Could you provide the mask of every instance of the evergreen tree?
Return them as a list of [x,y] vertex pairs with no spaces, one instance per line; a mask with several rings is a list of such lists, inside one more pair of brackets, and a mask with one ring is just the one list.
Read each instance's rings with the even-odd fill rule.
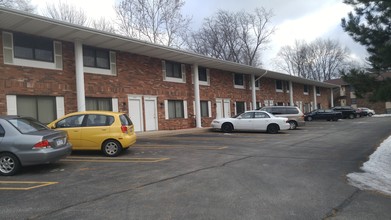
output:
[[387,0],[386,1],[372,0],[344,0],[344,3],[354,6],[354,12],[356,13],[351,12],[348,14],[348,18],[342,18],[342,26],[344,29],[353,39],[366,47],[369,54],[368,60],[374,69],[380,71],[386,71],[391,70],[391,1]]
[[368,95],[371,101],[391,101],[391,79],[381,77],[383,73],[391,71],[391,1],[389,0],[382,1],[378,0],[344,0],[344,3],[354,6],[354,13],[350,12],[347,18],[342,18],[342,26],[344,29],[353,39],[366,47],[369,54],[368,60],[374,71],[374,73],[370,73],[353,69],[346,73],[342,73],[342,78],[348,83],[354,87],[355,93],[359,99]]

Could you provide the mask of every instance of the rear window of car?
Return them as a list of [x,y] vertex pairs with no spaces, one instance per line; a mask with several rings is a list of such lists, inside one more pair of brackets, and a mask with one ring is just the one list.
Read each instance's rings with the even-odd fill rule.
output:
[[119,116],[121,123],[122,126],[128,126],[133,125],[132,121],[131,120],[126,114],[123,114]]
[[274,107],[270,108],[262,108],[262,110],[266,111],[275,115],[284,114],[298,114],[299,112],[296,108],[288,107]]
[[34,120],[36,119],[28,118],[16,118],[12,119],[9,119],[8,122],[10,123],[18,130],[22,133],[29,133],[38,131],[43,130],[47,130],[48,128],[44,125],[38,121]]
[[112,116],[96,114],[90,114],[87,119],[86,126],[108,126],[114,123],[114,117]]
[[294,108],[287,108],[286,110],[286,114],[298,114],[299,113],[298,109]]

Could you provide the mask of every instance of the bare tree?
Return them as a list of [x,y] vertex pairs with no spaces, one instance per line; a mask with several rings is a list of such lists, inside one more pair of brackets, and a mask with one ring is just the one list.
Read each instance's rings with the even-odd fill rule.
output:
[[121,0],[115,7],[117,15],[119,30],[125,35],[158,44],[180,47],[182,43],[182,35],[187,32],[191,19],[183,16],[181,13],[181,9],[185,2],[181,0]]
[[42,14],[45,16],[55,19],[68,22],[73,24],[82,25],[86,26],[87,24],[88,18],[84,10],[81,9],[67,3],[60,1],[56,2],[58,3],[47,4],[45,9]]
[[271,11],[267,11],[263,8],[256,8],[253,14],[242,11],[236,13],[220,10],[215,17],[206,18],[202,26],[198,31],[191,33],[187,42],[188,47],[191,51],[205,55],[217,58],[254,66],[260,66],[260,52],[265,49],[265,45],[269,42],[270,36],[275,32],[275,27],[269,28],[270,20],[273,15]]
[[15,9],[23,11],[32,13],[35,12],[35,7],[36,6],[32,5],[31,0],[0,0],[0,6],[3,7]]
[[114,33],[116,32],[115,28],[110,21],[103,17],[100,17],[102,18],[96,20],[92,20],[90,23],[92,28],[103,31],[107,32]]
[[339,76],[340,70],[344,69],[349,62],[349,50],[345,47],[344,49],[337,41],[318,39],[309,44],[304,41],[296,41],[294,47],[286,46],[281,48],[274,63],[277,68],[290,74],[305,78],[321,81],[328,80]]

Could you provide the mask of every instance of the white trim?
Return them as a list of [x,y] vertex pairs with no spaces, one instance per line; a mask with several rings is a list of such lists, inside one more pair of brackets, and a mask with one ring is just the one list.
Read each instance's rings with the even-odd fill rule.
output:
[[16,95],[6,95],[7,107],[7,115],[17,115],[17,99]]
[[14,55],[13,50],[13,34],[9,32],[2,32],[3,42],[3,60],[5,64],[13,64],[14,60],[13,62]]
[[119,110],[119,105],[118,98],[112,98],[112,111],[114,112],[118,112]]
[[208,117],[212,117],[211,103],[211,101],[208,101]]
[[168,120],[169,119],[168,104],[168,100],[164,100],[165,115],[165,119]]
[[64,97],[62,96],[57,96],[56,99],[56,113],[57,119],[65,115],[65,106]]
[[188,115],[187,102],[186,100],[183,100],[184,115],[184,118],[187,119],[188,119]]

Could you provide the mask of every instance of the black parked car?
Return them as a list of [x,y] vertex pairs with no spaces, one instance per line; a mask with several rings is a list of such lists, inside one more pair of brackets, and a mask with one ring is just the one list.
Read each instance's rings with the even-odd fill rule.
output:
[[349,106],[335,106],[337,107],[333,107],[332,110],[337,111],[342,113],[342,116],[344,119],[347,118],[351,119],[356,118],[358,113],[357,113],[355,109]]
[[343,113],[332,110],[326,109],[328,110],[318,109],[305,114],[304,118],[306,121],[319,120],[324,120],[331,121],[329,120],[337,121],[337,120],[342,118],[342,114]]

